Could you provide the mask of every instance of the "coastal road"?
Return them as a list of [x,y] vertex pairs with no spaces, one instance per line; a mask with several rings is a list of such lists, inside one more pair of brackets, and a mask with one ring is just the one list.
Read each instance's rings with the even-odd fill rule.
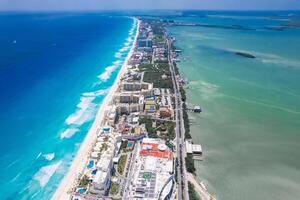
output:
[[177,199],[181,200],[183,196],[184,200],[188,200],[189,199],[188,192],[188,188],[186,176],[186,170],[185,161],[184,150],[185,146],[184,141],[184,132],[185,132],[183,124],[182,109],[181,95],[179,89],[179,85],[176,78],[175,68],[172,60],[171,53],[171,42],[167,35],[164,36],[167,38],[168,58],[169,63],[170,67],[170,71],[172,76],[172,80],[174,92],[175,100],[175,104],[176,126],[175,130],[176,134],[177,156],[179,166],[177,166],[178,190],[178,195]]

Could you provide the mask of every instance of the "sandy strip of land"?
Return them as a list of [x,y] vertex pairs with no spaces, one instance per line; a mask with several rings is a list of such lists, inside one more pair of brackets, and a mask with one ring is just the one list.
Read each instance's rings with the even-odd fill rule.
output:
[[92,146],[95,142],[97,138],[97,131],[101,126],[105,117],[106,110],[112,101],[115,92],[117,91],[120,80],[123,75],[127,70],[127,64],[134,50],[136,43],[138,35],[140,25],[140,21],[138,19],[138,24],[136,33],[134,41],[129,53],[128,54],[124,63],[121,68],[115,81],[109,92],[105,98],[97,113],[96,117],[89,131],[76,155],[68,172],[60,184],[52,198],[52,199],[57,200],[67,200],[71,198],[70,190],[74,187],[77,179],[79,175],[85,167],[88,161],[89,154],[92,148]]

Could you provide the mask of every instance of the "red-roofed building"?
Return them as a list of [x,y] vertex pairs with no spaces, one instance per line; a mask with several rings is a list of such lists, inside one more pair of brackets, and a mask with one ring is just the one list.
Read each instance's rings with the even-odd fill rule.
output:
[[142,149],[141,147],[140,155],[143,156],[151,156],[161,158],[173,159],[173,153],[169,150],[168,149],[165,144],[161,144],[153,142],[148,143],[143,141],[141,145]]

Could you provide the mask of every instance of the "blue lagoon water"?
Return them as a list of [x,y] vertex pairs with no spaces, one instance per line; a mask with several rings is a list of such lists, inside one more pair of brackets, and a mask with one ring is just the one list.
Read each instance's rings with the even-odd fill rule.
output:
[[96,112],[103,99],[112,85],[121,66],[132,44],[137,25],[137,21],[126,17],[108,16],[100,14],[72,13],[0,13],[0,110],[0,132],[1,136],[0,145],[0,199],[49,199],[59,184],[71,163],[93,120]]

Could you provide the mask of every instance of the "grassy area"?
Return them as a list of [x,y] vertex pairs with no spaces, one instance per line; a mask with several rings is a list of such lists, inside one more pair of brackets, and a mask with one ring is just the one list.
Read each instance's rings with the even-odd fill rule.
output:
[[[143,81],[153,83],[154,87],[161,88],[173,88],[172,81],[170,77],[171,75],[169,69],[169,64],[167,63],[158,63],[154,64],[143,64],[139,65],[139,70],[145,72]],[[167,78],[165,79],[162,78],[163,74],[167,75]]]
[[152,119],[144,118],[140,118],[139,120],[139,124],[145,124],[146,129],[148,133],[148,137],[151,138],[157,138],[158,136],[156,132],[155,128],[152,127],[153,120]]
[[188,182],[188,189],[189,199],[192,200],[201,200],[200,196],[198,194],[195,190],[194,185],[190,182]]
[[173,122],[163,122],[158,129],[160,132],[161,130],[160,137],[163,138],[165,140],[173,140],[175,137],[175,123]]
[[[148,137],[151,138],[157,138],[159,137],[165,140],[173,140],[175,137],[175,123],[173,122],[164,122],[156,121],[156,127],[152,127],[152,123],[155,121],[153,119],[145,118],[140,118],[139,123],[141,124],[145,124],[146,129],[148,133]],[[160,135],[158,137],[157,132],[158,131],[160,131]]]
[[110,187],[109,193],[110,195],[114,195],[118,193],[119,188],[119,184],[115,182],[112,182],[111,186]]
[[195,173],[196,169],[194,165],[194,163],[193,156],[190,154],[188,154],[185,159],[186,168],[188,172],[193,173]]
[[119,174],[123,175],[127,159],[127,155],[125,153],[123,156],[122,154],[119,160],[117,169]]

